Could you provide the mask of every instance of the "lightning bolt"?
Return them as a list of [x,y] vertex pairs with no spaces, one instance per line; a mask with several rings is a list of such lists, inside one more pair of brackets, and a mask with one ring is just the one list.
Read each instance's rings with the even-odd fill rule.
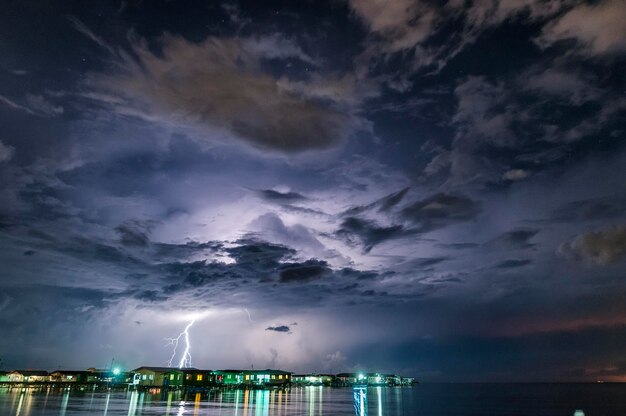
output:
[[183,355],[182,355],[178,364],[178,368],[187,368],[191,366],[191,357],[190,350],[191,348],[189,336],[189,330],[194,323],[197,318],[193,318],[187,325],[181,333],[175,338],[165,338],[168,342],[167,346],[173,346],[173,351],[171,356],[167,363],[168,367],[172,367],[172,363],[173,363],[176,357],[177,353],[177,349],[182,338],[185,345],[185,349]]

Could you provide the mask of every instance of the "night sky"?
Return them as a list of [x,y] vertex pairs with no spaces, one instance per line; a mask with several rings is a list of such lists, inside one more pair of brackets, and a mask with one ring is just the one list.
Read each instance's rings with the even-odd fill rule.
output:
[[114,359],[123,366],[164,365],[172,352],[165,338],[176,336],[191,320],[192,366],[204,368],[279,368],[295,371],[338,372],[356,370],[395,372],[425,381],[533,381],[626,380],[626,3],[622,0],[579,1],[539,0],[354,0],[261,2],[139,1],[110,2],[7,0],[0,3],[0,344],[1,369],[105,367]]

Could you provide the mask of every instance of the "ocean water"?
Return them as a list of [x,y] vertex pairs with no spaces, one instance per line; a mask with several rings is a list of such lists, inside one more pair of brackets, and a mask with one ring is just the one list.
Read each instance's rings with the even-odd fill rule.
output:
[[486,416],[490,415],[567,416],[579,415],[592,416],[626,416],[626,384],[608,384],[422,384],[411,387],[372,387],[364,389],[313,387],[301,387],[288,390],[227,390],[185,395],[175,392],[108,392],[19,389],[0,389],[0,416],[54,415],[63,416],[90,415],[117,416],[198,415],[245,416],[329,415],[380,416],[412,415],[427,416]]

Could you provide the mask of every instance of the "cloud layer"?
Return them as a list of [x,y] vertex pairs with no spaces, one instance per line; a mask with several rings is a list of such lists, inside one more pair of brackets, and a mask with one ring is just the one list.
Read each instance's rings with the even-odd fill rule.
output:
[[132,3],[121,9],[103,4],[97,19],[86,5],[0,5],[0,122],[4,128],[0,143],[0,261],[3,270],[0,285],[0,343],[5,367],[102,366],[114,356],[131,364],[163,365],[170,353],[159,342],[178,333],[193,317],[194,362],[206,368],[268,366],[303,371],[384,371],[414,375],[426,381],[615,380],[619,372],[626,319],[624,272],[625,171],[623,2],[611,0],[591,2],[537,0],[448,2],[350,0],[306,6],[290,1],[277,11],[243,4]]

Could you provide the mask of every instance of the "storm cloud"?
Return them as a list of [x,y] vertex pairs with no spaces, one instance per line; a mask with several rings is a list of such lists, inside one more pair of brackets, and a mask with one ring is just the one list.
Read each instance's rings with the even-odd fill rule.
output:
[[210,368],[262,368],[265,364],[292,371],[381,371],[411,375],[425,381],[571,381],[620,380],[626,312],[625,260],[626,182],[623,1],[584,2],[528,0],[513,2],[445,2],[351,0],[344,2],[287,2],[272,8],[245,3],[126,2],[122,8],[114,4],[0,2],[0,122],[4,130],[0,143],[0,319],[3,368],[100,367],[115,357],[129,365],[165,365],[169,355],[161,340],[175,336],[193,319],[194,365]]
[[89,95],[118,114],[150,120],[162,119],[166,123],[184,128],[208,127],[210,134],[224,141],[232,137],[258,148],[287,153],[296,153],[308,150],[323,149],[333,146],[352,132],[358,124],[351,111],[332,101],[326,104],[300,93],[282,87],[277,77],[263,70],[264,61],[275,59],[311,60],[296,44],[278,35],[266,37],[234,38],[227,39],[210,37],[196,44],[178,36],[166,33],[160,40],[158,55],[149,49],[145,41],[137,39],[132,42],[132,53],[135,58],[122,51],[116,54],[117,64],[111,73],[93,73],[85,86],[101,95]]

